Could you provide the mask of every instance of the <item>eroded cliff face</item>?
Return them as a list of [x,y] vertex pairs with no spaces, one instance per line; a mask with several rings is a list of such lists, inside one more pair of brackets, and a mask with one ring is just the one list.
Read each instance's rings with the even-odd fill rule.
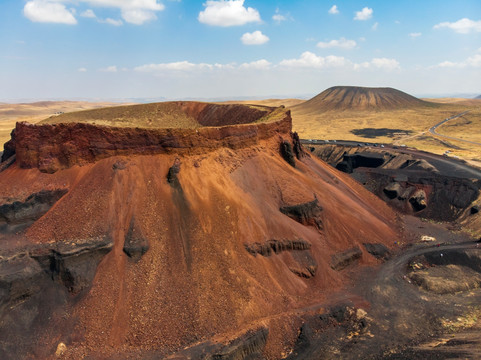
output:
[[[292,122],[289,111],[284,111],[277,120],[271,122],[243,124],[239,118],[235,121],[241,125],[235,125],[212,127],[207,125],[220,123],[223,118],[215,119],[204,114],[207,108],[200,112],[200,119],[202,127],[195,129],[154,129],[102,126],[85,123],[68,123],[35,125],[27,123],[17,123],[14,138],[4,146],[10,157],[15,153],[17,165],[22,168],[37,168],[41,171],[50,173],[76,165],[82,165],[115,155],[139,155],[175,153],[182,154],[199,154],[223,147],[232,149],[236,149],[251,146],[278,133],[287,135],[291,129]],[[253,114],[245,111],[240,113],[247,118],[243,121],[255,119],[265,114],[255,109]],[[227,109],[222,112],[218,111],[213,115],[228,116],[232,112]]]
[[[263,356],[280,359],[294,346],[301,324],[299,314],[325,299],[329,293],[344,286],[356,267],[381,262],[365,244],[382,244],[388,250],[399,240],[395,214],[387,205],[350,178],[308,154],[295,150],[289,164],[281,153],[282,144],[289,143],[292,150],[299,147],[290,128],[290,116],[277,121],[215,128],[144,131],[139,129],[117,129],[75,124],[33,127],[22,123],[16,132],[17,162],[1,172],[0,204],[29,203],[31,194],[62,189],[62,196],[54,199],[41,215],[16,233],[1,232],[0,311],[0,353],[20,357],[53,358],[57,349],[67,359],[96,358],[163,358],[196,344],[190,351],[201,358]],[[15,267],[8,267],[9,258],[15,262]]]

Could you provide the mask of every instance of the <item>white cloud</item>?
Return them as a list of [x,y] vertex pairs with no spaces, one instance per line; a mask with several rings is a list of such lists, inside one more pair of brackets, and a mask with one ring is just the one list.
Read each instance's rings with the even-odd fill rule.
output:
[[157,17],[154,12],[138,9],[126,9],[122,10],[122,17],[126,22],[137,25],[141,25],[149,21],[155,20],[158,18]]
[[465,61],[457,62],[445,61],[440,63],[436,66],[433,67],[450,68],[466,68],[468,67],[477,68],[481,67],[481,54],[475,54],[475,55],[468,57]]
[[378,27],[379,23],[377,22],[376,22],[372,25],[371,29],[374,31],[376,31]]
[[177,71],[190,71],[206,69],[211,69],[215,67],[211,64],[201,63],[197,64],[186,61],[181,61],[177,62],[154,64],[150,64],[139,66],[134,68],[134,71],[150,73],[154,72]]
[[79,72],[87,72],[87,69],[83,67],[80,68],[76,70]]
[[445,61],[438,64],[437,67],[446,68],[463,67],[466,65],[463,63],[456,63],[449,61]]
[[382,58],[372,58],[371,63],[374,67],[386,70],[392,70],[399,69],[400,65],[398,61],[394,59]]
[[338,11],[337,5],[334,5],[329,9],[328,13],[331,14],[339,14],[339,9]]
[[307,51],[302,53],[300,58],[296,59],[290,59],[282,60],[279,65],[284,67],[303,68],[315,68],[319,69],[331,67],[338,67],[347,65],[350,62],[343,57],[333,56],[328,56],[324,57],[318,56],[311,52]]
[[272,17],[273,20],[279,23],[287,20],[287,17],[281,14],[279,8],[276,8],[275,14]]
[[266,70],[270,68],[271,64],[270,62],[264,59],[262,59],[260,60],[255,61],[248,63],[244,63],[239,66],[240,69],[249,69],[262,70]]
[[[66,9],[64,3],[72,3],[77,6],[81,3],[86,3],[93,7],[113,8],[121,10],[121,17],[128,23],[140,25],[157,18],[154,12],[164,10],[165,6],[155,0],[56,0],[32,0],[27,2],[24,8],[24,15],[32,21],[57,23],[76,24],[77,22],[74,16],[76,12],[76,8]],[[96,18],[95,14],[92,9],[88,9],[80,14],[80,16],[91,18]],[[117,26],[123,24],[118,21],[107,20],[99,22],[112,24]]]
[[357,11],[355,16],[354,19],[354,20],[358,20],[362,21],[371,19],[372,18],[373,10],[372,8],[364,7],[361,11]]
[[101,19],[97,22],[104,23],[114,26],[122,26],[123,24],[122,20],[116,20],[111,18],[107,18],[105,19]]
[[86,10],[80,14],[80,16],[88,18],[96,18],[96,16],[92,9],[88,9]]
[[99,69],[101,70],[99,71],[105,72],[109,72],[114,73],[118,71],[117,66],[113,65],[115,66],[109,66],[106,68]]
[[414,38],[419,37],[423,34],[419,32],[415,33],[411,33],[408,35],[412,38]]
[[335,48],[350,49],[355,48],[357,44],[356,41],[352,40],[348,40],[344,38],[340,38],[339,40],[332,40],[328,42],[321,42],[317,43],[317,47],[322,48]]
[[481,54],[477,54],[473,56],[468,58],[466,61],[466,62],[468,66],[477,67],[481,67]]
[[225,27],[232,26],[237,26],[252,22],[261,22],[260,13],[255,9],[250,7],[246,8],[244,6],[244,0],[207,0],[204,5],[205,9],[198,14],[198,21],[208,25]]
[[257,30],[251,33],[244,33],[241,38],[242,43],[245,45],[261,45],[266,43],[269,41],[269,37],[265,36],[267,35],[262,34],[262,32]]
[[25,17],[34,22],[49,23],[57,23],[64,24],[73,25],[77,24],[77,21],[73,15],[72,12],[66,9],[65,5],[60,3],[46,0],[33,0],[27,2],[24,7],[23,12]]
[[481,32],[481,20],[477,21],[474,21],[467,18],[463,18],[455,22],[443,22],[438,24],[433,27],[435,29],[448,28],[458,33],[463,34],[467,34],[473,32]]

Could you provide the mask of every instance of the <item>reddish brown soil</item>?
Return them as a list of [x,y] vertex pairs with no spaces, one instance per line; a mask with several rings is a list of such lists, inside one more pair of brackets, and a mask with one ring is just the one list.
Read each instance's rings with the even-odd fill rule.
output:
[[[258,325],[268,326],[270,331],[266,350],[268,358],[278,358],[292,346],[297,336],[297,311],[321,301],[331,292],[341,288],[349,281],[350,271],[334,271],[330,265],[331,256],[358,245],[363,253],[358,265],[377,264],[378,260],[365,251],[363,243],[381,243],[391,248],[398,239],[394,211],[350,178],[307,154],[292,167],[280,156],[281,141],[292,141],[289,127],[279,126],[234,149],[216,141],[216,136],[204,141],[217,144],[201,151],[184,151],[173,147],[169,153],[152,153],[130,152],[128,157],[113,153],[109,158],[96,159],[48,175],[36,168],[20,169],[18,162],[1,173],[0,199],[22,199],[41,189],[69,188],[69,192],[27,230],[26,239],[32,243],[58,243],[105,235],[113,236],[114,248],[100,263],[90,291],[81,299],[69,307],[64,317],[45,328],[45,349],[55,349],[59,341],[67,344],[66,359],[78,359],[86,357],[103,358],[124,352],[155,351],[168,354],[194,343],[215,337],[219,341]],[[297,275],[289,268],[298,265],[293,251],[286,251],[266,257],[249,254],[244,245],[272,240],[303,240],[311,244],[310,251],[318,266],[315,276],[307,279]],[[322,208],[322,230],[296,222],[279,211],[280,207],[309,202],[317,198]],[[122,250],[132,216],[151,247],[137,263],[131,262]],[[176,158],[180,160],[179,189],[171,186],[165,177]],[[75,324],[73,332],[58,334],[59,323]]]

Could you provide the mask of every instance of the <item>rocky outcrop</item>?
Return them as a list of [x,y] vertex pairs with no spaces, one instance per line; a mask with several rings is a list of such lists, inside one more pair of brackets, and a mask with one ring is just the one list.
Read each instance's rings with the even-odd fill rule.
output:
[[261,327],[261,328],[250,330],[227,343],[215,344],[211,342],[205,342],[181,351],[166,358],[168,360],[192,359],[207,360],[222,360],[263,359],[262,354],[266,344],[269,332],[269,329],[265,327]]
[[135,262],[139,261],[144,254],[148,251],[150,247],[148,239],[143,235],[141,230],[136,223],[134,218],[132,218],[124,243],[123,251]]
[[347,250],[333,255],[331,258],[331,268],[338,271],[343,269],[347,267],[362,257],[362,250],[357,246]]
[[170,185],[175,188],[180,188],[180,183],[178,177],[179,172],[180,174],[180,170],[181,164],[180,159],[176,158],[173,165],[170,167],[167,176],[167,180]]
[[426,194],[423,189],[418,189],[420,190],[415,191],[411,197],[409,198],[409,202],[412,206],[414,211],[417,212],[422,210],[426,208],[427,207]]
[[60,189],[56,190],[43,190],[37,193],[31,195],[22,201],[16,201],[0,205],[0,233],[11,233],[23,230],[29,226],[47,212],[60,198],[66,194],[68,190],[64,189]]
[[10,143],[9,148],[15,148],[16,162],[22,168],[38,168],[42,171],[50,173],[76,165],[81,165],[116,155],[159,154],[174,152],[180,154],[198,154],[224,147],[235,149],[243,148],[257,144],[259,140],[266,139],[278,134],[290,134],[292,123],[290,112],[287,110],[270,122],[260,122],[228,126],[191,128],[186,129],[168,128],[128,128],[101,126],[85,123],[69,123],[33,125],[25,122],[16,124],[14,144]]
[[13,129],[11,133],[11,139],[7,142],[4,144],[4,148],[0,162],[4,162],[11,158],[11,157],[15,155],[15,148],[16,144],[15,139],[15,129]]
[[304,225],[315,226],[318,230],[322,230],[323,226],[322,221],[322,208],[319,203],[317,198],[313,200],[313,201],[295,205],[281,207],[280,211],[294,220]]
[[290,142],[286,141],[282,141],[280,147],[280,149],[281,155],[286,162],[293,167],[297,166],[296,165],[293,152],[292,146]]
[[273,253],[278,254],[284,251],[305,250],[310,250],[311,244],[306,241],[302,239],[290,240],[285,239],[283,240],[269,240],[263,243],[258,242],[250,244],[245,244],[245,249],[251,254],[255,256],[258,254],[267,257]]
[[357,153],[355,154],[345,154],[342,161],[336,165],[336,168],[341,171],[348,173],[352,173],[354,169],[361,167],[374,168],[380,167],[384,164],[385,160],[384,156],[382,154],[374,153]]
[[38,262],[44,271],[55,281],[59,282],[65,286],[71,293],[76,294],[85,289],[89,288],[94,277],[98,263],[113,248],[113,241],[109,236],[97,238],[76,240],[57,244],[53,249],[51,244],[35,248],[30,251],[29,255]]
[[426,290],[438,294],[453,294],[459,292],[472,290],[481,287],[481,273],[475,271],[468,267],[457,265],[447,265],[445,266],[437,266],[418,271],[413,272],[409,274],[409,278],[417,285]]
[[367,252],[379,259],[387,260],[391,255],[389,249],[384,245],[380,243],[364,243],[363,245]]
[[113,244],[109,237],[80,240],[58,244],[37,245],[26,249],[22,252],[14,254],[4,254],[0,256],[0,310],[4,307],[12,306],[17,302],[30,297],[42,291],[45,284],[49,281],[62,285],[72,294],[77,294],[90,287],[99,262],[112,248]]

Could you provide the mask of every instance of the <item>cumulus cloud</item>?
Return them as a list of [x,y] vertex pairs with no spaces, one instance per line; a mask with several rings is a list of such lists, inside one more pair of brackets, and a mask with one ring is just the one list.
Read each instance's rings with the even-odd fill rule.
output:
[[259,13],[256,9],[249,7],[244,7],[244,0],[207,0],[204,5],[205,9],[198,14],[198,21],[208,25],[226,27],[243,25],[252,22],[261,22],[261,18]]
[[92,9],[88,9],[86,10],[80,14],[80,16],[88,18],[96,18],[96,16]]
[[50,23],[55,23],[73,25],[77,24],[77,21],[71,11],[68,10],[62,3],[45,0],[33,0],[26,3],[23,10],[24,16],[33,22]]
[[[24,13],[26,17],[32,21],[42,22],[76,24],[77,22],[74,16],[76,8],[67,9],[64,3],[71,3],[77,6],[81,3],[86,3],[93,7],[109,8],[120,9],[122,17],[126,22],[137,25],[141,25],[157,18],[154,12],[164,10],[165,6],[155,0],[78,0],[74,1],[70,0],[29,0],[24,7]],[[80,14],[80,16],[90,18],[96,18],[95,14],[92,9],[88,9]],[[109,21],[100,21],[106,23],[112,23]]]
[[400,69],[400,65],[398,61],[394,59],[382,58],[374,58],[370,61],[359,63],[355,63],[344,57],[335,56],[331,55],[326,57],[318,56],[306,50],[299,58],[282,60],[278,65],[282,67],[313,69],[341,68],[349,70],[374,69],[379,69],[389,71]]
[[434,67],[449,68],[463,68],[470,67],[477,68],[481,67],[481,54],[475,54],[475,55],[468,57],[465,61],[457,62],[445,61],[440,63],[436,66]]
[[357,11],[355,14],[354,20],[358,20],[363,21],[368,20],[372,18],[373,10],[372,8],[364,7],[361,11]]
[[349,40],[344,38],[340,38],[339,40],[332,40],[328,42],[321,42],[317,43],[317,47],[322,48],[334,48],[351,49],[355,47],[356,47],[357,43],[353,40]]
[[415,32],[417,33],[411,33],[408,35],[412,38],[416,38],[421,36],[423,34],[419,32]]
[[242,43],[245,45],[261,45],[266,43],[269,41],[269,37],[265,36],[267,35],[262,34],[262,32],[257,30],[251,33],[244,33],[241,38]]
[[76,70],[79,72],[87,72],[87,69],[83,67],[80,68]]
[[114,26],[122,26],[123,24],[122,20],[118,20],[110,18],[106,18],[106,19],[97,20],[101,23],[105,23]]
[[398,61],[394,59],[382,58],[372,58],[371,63],[374,67],[386,70],[392,70],[399,69],[400,65]]
[[279,65],[284,67],[299,68],[315,68],[319,69],[331,67],[338,67],[347,65],[350,62],[343,57],[334,56],[332,55],[324,57],[315,55],[314,53],[307,51],[301,54],[300,58],[294,59],[286,59],[281,61]]
[[444,22],[437,24],[433,27],[435,29],[448,28],[458,33],[463,34],[468,34],[472,32],[481,32],[481,20],[477,21],[471,20],[467,18],[463,18],[455,22]]
[[266,70],[270,68],[271,64],[270,62],[264,59],[262,59],[260,60],[255,61],[248,63],[244,63],[239,66],[240,69],[247,69],[262,70]]
[[105,72],[116,73],[118,71],[117,66],[113,65],[115,66],[109,66],[106,68],[99,69],[101,70],[99,71]]
[[158,19],[154,12],[138,9],[125,9],[123,10],[122,11],[122,17],[126,22],[137,25],[141,25],[147,22]]
[[339,11],[337,5],[333,5],[329,10],[328,13],[331,14],[339,14]]

